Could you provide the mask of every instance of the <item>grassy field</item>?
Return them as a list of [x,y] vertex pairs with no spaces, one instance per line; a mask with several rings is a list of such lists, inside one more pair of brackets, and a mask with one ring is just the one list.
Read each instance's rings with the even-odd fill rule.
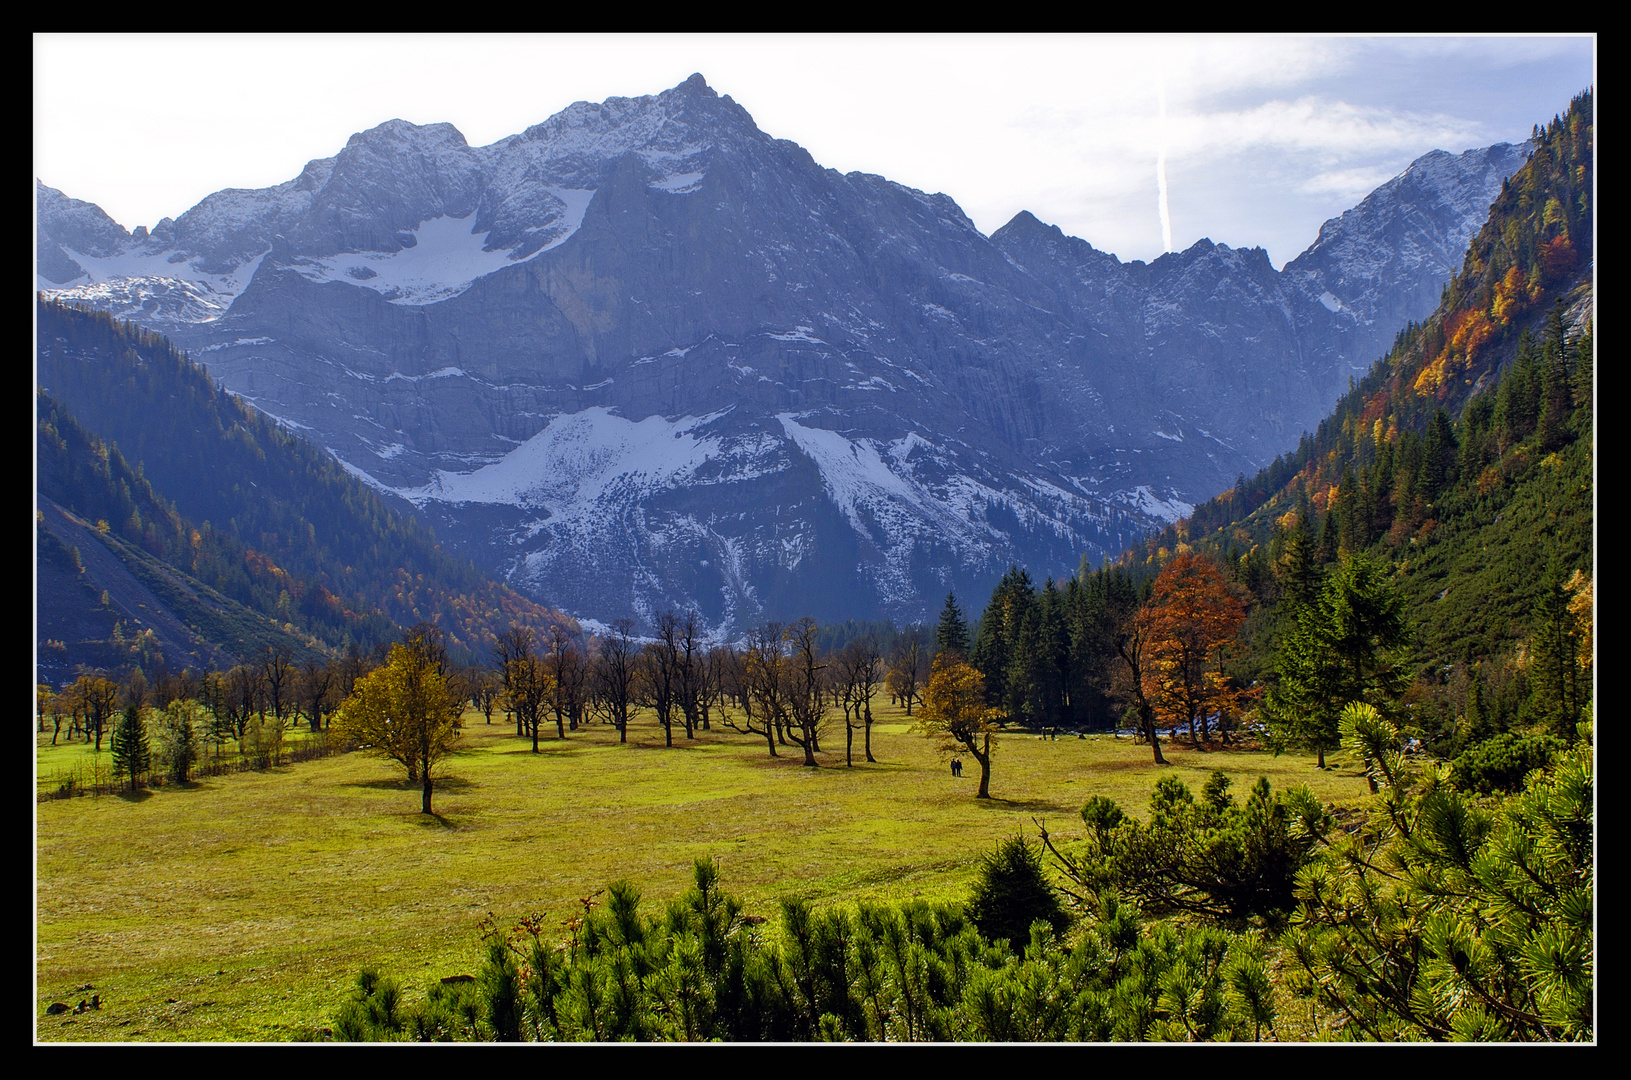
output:
[[[509,729],[468,713],[465,738],[435,788],[435,818],[419,814],[419,795],[394,763],[356,753],[137,794],[38,802],[36,821],[36,1028],[39,1040],[278,1040],[327,1025],[359,967],[369,963],[401,978],[412,996],[437,977],[475,971],[479,920],[489,912],[504,927],[533,912],[561,922],[579,909],[577,901],[621,876],[637,883],[652,906],[685,889],[694,857],[711,853],[749,912],[774,917],[778,897],[797,894],[820,904],[894,898],[962,899],[981,853],[1039,818],[1059,837],[1079,833],[1079,808],[1100,793],[1141,815],[1157,778],[1174,771],[1197,791],[1212,769],[1224,768],[1240,793],[1262,774],[1277,788],[1308,782],[1322,801],[1356,804],[1368,788],[1349,762],[1321,774],[1308,756],[1168,748],[1169,769],[1152,767],[1148,749],[1109,735],[1051,741],[1011,734],[998,745],[989,802],[976,802],[977,765],[966,757],[964,778],[951,778],[945,757],[898,712],[887,708],[874,728],[875,764],[845,768],[840,725],[818,770],[803,768],[796,749],[769,759],[763,740],[717,731],[669,750],[649,719],[632,728],[627,746],[602,726],[543,741],[538,756]],[[39,747],[36,763],[43,783],[89,753],[83,747]],[[100,993],[101,1009],[57,1018],[43,1014],[53,1000],[73,1004]]]

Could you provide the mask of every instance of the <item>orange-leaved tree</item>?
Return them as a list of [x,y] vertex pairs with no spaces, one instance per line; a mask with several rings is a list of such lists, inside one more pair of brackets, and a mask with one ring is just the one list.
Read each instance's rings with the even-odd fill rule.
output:
[[1171,559],[1153,584],[1146,611],[1150,634],[1150,662],[1144,673],[1146,693],[1163,723],[1187,724],[1192,741],[1196,736],[1196,722],[1207,737],[1207,718],[1215,713],[1222,715],[1234,695],[1217,662],[1217,651],[1234,638],[1244,618],[1243,604],[1231,592],[1217,564],[1206,556],[1188,550]]
[[971,754],[982,768],[977,798],[989,799],[990,761],[994,738],[1005,717],[1001,710],[989,707],[986,702],[984,679],[980,672],[962,660],[957,652],[945,651],[935,657],[929,681],[923,695],[918,729],[943,741],[943,752],[955,752],[960,748]]

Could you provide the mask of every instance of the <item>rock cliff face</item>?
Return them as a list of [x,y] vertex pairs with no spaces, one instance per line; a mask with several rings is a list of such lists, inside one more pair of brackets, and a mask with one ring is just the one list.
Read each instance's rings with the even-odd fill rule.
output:
[[1124,263],[1023,213],[988,238],[951,201],[865,174],[825,171],[795,144],[760,133],[744,110],[696,77],[656,97],[578,104],[517,136],[474,149],[449,125],[382,124],[275,189],[217,192],[177,219],[131,237],[95,207],[39,186],[39,287],[167,332],[237,393],[327,448],[361,478],[410,502],[450,543],[544,602],[597,621],[693,605],[716,626],[745,627],[765,618],[924,617],[951,588],[976,596],[1016,560],[1040,577],[1115,550],[1294,445],[1410,318],[1427,314],[1522,148],[1428,155],[1323,231],[1311,249],[1277,273],[1263,252],[1202,243],[1148,263]]

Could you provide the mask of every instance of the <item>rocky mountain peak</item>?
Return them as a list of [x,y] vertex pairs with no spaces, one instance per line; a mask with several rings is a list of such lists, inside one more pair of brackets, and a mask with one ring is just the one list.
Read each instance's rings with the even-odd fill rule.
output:
[[1295,444],[1403,324],[1437,303],[1439,249],[1478,228],[1513,156],[1437,155],[1327,227],[1298,264],[1276,273],[1262,249],[1201,241],[1148,263],[1125,263],[1025,211],[986,238],[947,194],[920,192],[872,174],[823,169],[798,145],[760,132],[746,111],[696,75],[661,94],[575,103],[519,135],[471,148],[453,126],[385,122],[276,188],[218,192],[138,243],[94,209],[41,185],[40,285],[169,332],[232,389],[325,447],[358,476],[412,505],[451,545],[540,599],[588,619],[647,618],[673,605],[698,611],[714,627],[750,625],[761,618],[921,617],[952,588],[980,593],[1013,561],[1060,576],[1172,519]]

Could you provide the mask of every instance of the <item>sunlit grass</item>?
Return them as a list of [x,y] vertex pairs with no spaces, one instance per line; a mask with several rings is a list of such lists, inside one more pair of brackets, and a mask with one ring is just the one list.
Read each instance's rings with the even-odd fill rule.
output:
[[[977,766],[954,781],[944,756],[895,709],[882,709],[872,737],[877,764],[864,764],[858,735],[855,769],[844,768],[842,726],[827,736],[821,769],[806,769],[796,748],[772,760],[762,740],[718,730],[668,750],[648,716],[631,728],[629,745],[618,745],[615,730],[599,726],[542,741],[538,755],[509,728],[468,713],[465,738],[435,787],[435,818],[419,814],[419,794],[394,763],[357,753],[136,794],[50,801],[37,804],[37,1028],[40,1039],[282,1039],[327,1024],[359,967],[374,963],[419,991],[432,978],[473,970],[478,922],[489,911],[502,926],[535,911],[558,923],[612,879],[629,878],[655,906],[685,889],[694,857],[711,854],[750,913],[774,916],[779,896],[802,896],[819,904],[870,899],[962,899],[980,853],[1039,819],[1058,835],[1075,835],[1083,802],[1101,793],[1142,815],[1157,777],[1148,748],[1109,736],[1045,741],[1022,735],[1005,736],[994,759],[991,801],[976,801]],[[1241,793],[1262,774],[1277,788],[1308,782],[1322,801],[1357,802],[1368,788],[1351,766],[1319,773],[1308,756],[1224,751],[1203,753],[1168,747],[1169,768],[1197,790],[1213,768],[1224,768]],[[88,755],[78,744],[38,750],[41,777]],[[74,1003],[99,992],[100,1011],[44,1017],[50,1001]]]

